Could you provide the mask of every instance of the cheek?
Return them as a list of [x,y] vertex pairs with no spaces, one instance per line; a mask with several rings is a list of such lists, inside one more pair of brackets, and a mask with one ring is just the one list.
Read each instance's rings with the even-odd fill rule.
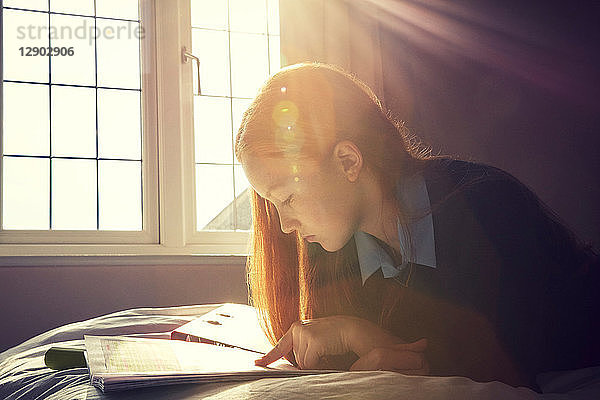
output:
[[308,197],[306,211],[309,218],[320,226],[325,229],[343,230],[347,224],[351,224],[354,216],[352,203],[346,193],[334,190],[323,190]]
[[356,197],[353,191],[354,186],[331,174],[315,173],[305,178],[306,184],[299,188],[302,192],[302,201],[298,203],[296,208],[302,224],[310,231],[320,232],[329,236],[346,235],[353,225],[356,218],[355,202]]
[[347,199],[343,194],[331,191],[328,193],[311,196],[313,197],[308,196],[306,202],[302,204],[302,208],[298,207],[298,214],[302,213],[301,222],[303,225],[304,232],[318,234],[318,241],[325,250],[329,252],[333,252],[338,250],[343,247],[354,233],[355,227],[353,208],[349,206]]

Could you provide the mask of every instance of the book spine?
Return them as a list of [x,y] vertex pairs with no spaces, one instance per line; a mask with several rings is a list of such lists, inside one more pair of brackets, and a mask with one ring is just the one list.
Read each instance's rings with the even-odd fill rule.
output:
[[176,340],[180,340],[190,342],[203,343],[215,345],[219,345],[227,347],[233,347],[235,346],[230,346],[214,341],[203,338],[193,335],[175,331],[171,331],[171,339]]
[[245,348],[237,346],[231,345],[216,341],[210,340],[204,338],[189,334],[175,331],[171,331],[171,339],[176,340],[180,340],[190,342],[203,343],[231,348],[238,348],[244,350],[253,352],[259,354],[265,354],[254,350]]

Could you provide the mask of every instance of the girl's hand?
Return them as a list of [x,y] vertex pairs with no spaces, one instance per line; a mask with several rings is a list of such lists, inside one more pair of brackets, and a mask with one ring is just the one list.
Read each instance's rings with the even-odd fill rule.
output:
[[[270,352],[256,361],[256,365],[265,366],[293,351],[298,366],[302,369],[317,369],[321,358],[330,355],[339,355],[354,351],[358,357],[366,356],[377,347],[387,347],[402,344],[401,340],[370,321],[350,316],[332,316],[303,321],[297,321],[293,324]],[[358,367],[371,364],[378,353],[374,353],[360,363]]]
[[427,347],[427,339],[421,339],[415,342],[403,344],[398,344],[387,347],[377,347],[358,359],[350,368],[350,371],[365,370],[385,370],[398,372],[409,375],[427,375],[429,372],[429,366],[425,357],[424,353]]

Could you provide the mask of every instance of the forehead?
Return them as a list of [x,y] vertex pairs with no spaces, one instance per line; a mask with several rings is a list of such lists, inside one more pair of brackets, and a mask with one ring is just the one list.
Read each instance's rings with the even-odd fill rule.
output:
[[277,193],[278,190],[293,182],[298,182],[293,178],[310,175],[315,172],[316,166],[312,162],[277,158],[263,158],[252,156],[247,156],[242,165],[249,182],[257,193],[262,197],[270,199],[273,194]]

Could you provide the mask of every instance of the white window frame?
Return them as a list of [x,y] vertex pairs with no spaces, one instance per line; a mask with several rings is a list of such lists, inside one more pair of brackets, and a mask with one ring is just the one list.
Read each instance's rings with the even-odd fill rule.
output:
[[[183,55],[184,49],[192,49],[190,0],[157,0],[157,12],[165,18],[157,22],[157,52],[162,55],[158,63],[158,81],[164,83],[162,76],[179,76],[178,81],[169,85],[159,86],[159,148],[165,149],[168,142],[171,146],[168,152],[163,151],[160,157],[161,172],[168,168],[171,177],[181,177],[170,183],[172,188],[166,191],[166,182],[161,182],[161,193],[164,200],[161,204],[161,221],[167,221],[161,228],[161,237],[165,238],[164,246],[184,248],[196,254],[247,254],[248,248],[249,233],[241,231],[226,231],[220,232],[196,231],[196,214],[195,206],[196,198],[193,125],[193,64],[184,62]],[[169,177],[168,173],[159,175]]]
[[162,260],[151,256],[247,256],[250,232],[238,231],[196,231],[194,146],[193,127],[193,65],[183,61],[183,49],[191,49],[191,13],[190,0],[141,0],[140,18],[145,35],[141,45],[142,59],[142,103],[144,138],[142,170],[144,188],[143,232],[89,231],[0,231],[0,265],[6,264],[2,259],[14,263],[14,258],[24,256],[52,256],[61,257],[78,256],[92,263],[122,257],[117,263],[156,263]]

